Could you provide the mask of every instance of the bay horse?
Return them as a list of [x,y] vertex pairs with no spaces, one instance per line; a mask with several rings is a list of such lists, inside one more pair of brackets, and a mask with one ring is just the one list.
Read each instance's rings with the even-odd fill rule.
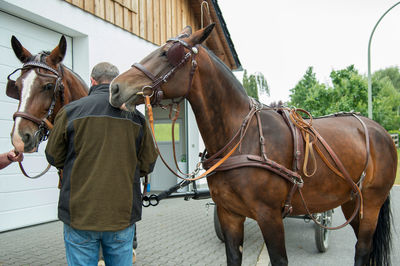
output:
[[[11,141],[16,151],[30,153],[36,151],[41,141],[46,139],[52,126],[52,124],[57,113],[62,106],[80,98],[88,95],[88,88],[84,81],[74,72],[62,64],[67,48],[67,43],[64,36],[61,37],[58,45],[50,52],[42,52],[34,56],[25,48],[21,44],[15,36],[12,36],[11,41],[12,48],[16,56],[23,64],[22,68],[15,69],[8,77],[8,80],[6,92],[8,96],[13,98],[19,101],[18,110],[13,116],[14,122],[11,134]],[[20,75],[15,81],[11,79],[12,74],[20,70]]]
[[[228,265],[240,265],[242,260],[244,223],[246,217],[256,220],[262,232],[272,265],[288,265],[285,243],[282,210],[289,195],[293,194],[291,199],[292,215],[323,212],[341,206],[345,217],[350,220],[357,239],[355,248],[354,265],[389,265],[390,255],[390,190],[394,182],[397,168],[397,153],[390,135],[377,123],[369,119],[357,116],[359,120],[352,115],[340,115],[313,120],[313,126],[339,157],[353,184],[358,183],[361,173],[366,172],[361,186],[357,186],[363,197],[363,213],[357,208],[358,200],[349,184],[335,174],[319,156],[315,156],[317,168],[314,175],[307,177],[303,170],[293,174],[303,179],[301,192],[306,204],[304,204],[299,189],[292,191],[293,185],[277,171],[266,170],[261,167],[243,164],[239,167],[229,168],[207,176],[208,185],[213,200],[216,204],[218,216],[224,237]],[[115,107],[131,111],[138,105],[151,100],[152,104],[157,104],[161,98],[167,99],[186,98],[192,106],[200,132],[209,155],[213,157],[217,154],[219,158],[233,151],[233,157],[239,158],[246,155],[268,159],[279,165],[281,170],[291,168],[293,164],[295,143],[291,130],[282,115],[273,108],[261,107],[248,97],[242,86],[226,65],[201,44],[213,30],[214,23],[193,33],[190,27],[186,27],[180,35],[172,39],[148,55],[139,63],[117,77],[110,85],[110,103]],[[240,132],[240,148],[235,150],[231,147],[239,145],[233,140]],[[331,157],[328,162],[336,164]],[[257,115],[250,116],[249,110]],[[322,147],[318,141],[316,147]]]

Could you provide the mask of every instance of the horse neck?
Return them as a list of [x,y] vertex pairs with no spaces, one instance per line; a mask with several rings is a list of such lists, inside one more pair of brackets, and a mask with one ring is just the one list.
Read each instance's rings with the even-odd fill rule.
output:
[[194,112],[199,129],[208,152],[212,154],[224,147],[240,128],[243,120],[249,111],[250,101],[242,86],[234,76],[227,69],[214,59],[214,64],[209,65],[209,61],[203,66],[200,62],[192,84],[192,88],[188,96],[188,100],[190,103]]
[[68,104],[69,102],[74,101],[88,95],[88,87],[81,78],[70,70],[64,67],[63,71],[64,71],[63,75],[64,95],[64,104]]

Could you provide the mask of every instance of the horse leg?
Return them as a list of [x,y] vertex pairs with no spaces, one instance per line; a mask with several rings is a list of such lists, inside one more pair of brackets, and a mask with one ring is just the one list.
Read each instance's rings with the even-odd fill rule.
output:
[[284,227],[280,209],[275,210],[267,209],[268,210],[258,211],[261,215],[257,217],[257,222],[262,232],[263,236],[269,255],[272,266],[284,266],[288,265],[288,261],[286,251],[285,244]]
[[[373,265],[386,265],[389,259],[390,245],[390,197],[387,198],[383,205],[377,205],[376,200],[371,200],[364,196],[364,211],[362,220],[358,215],[351,223],[351,225],[357,237],[354,266]],[[352,213],[355,207],[355,201],[353,200],[341,206],[346,219],[348,219]]]
[[244,225],[245,217],[232,213],[221,207],[217,206],[217,211],[219,220],[221,225],[221,229],[224,236],[227,260],[227,265],[241,265],[242,260],[244,231]]

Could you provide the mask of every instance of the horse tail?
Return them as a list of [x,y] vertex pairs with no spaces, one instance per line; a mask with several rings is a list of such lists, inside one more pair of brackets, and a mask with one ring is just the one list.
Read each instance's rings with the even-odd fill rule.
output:
[[382,206],[380,210],[378,221],[375,232],[373,238],[373,245],[372,250],[370,254],[370,260],[368,265],[372,266],[375,265],[390,266],[391,236],[391,231],[392,215],[390,205],[390,193]]

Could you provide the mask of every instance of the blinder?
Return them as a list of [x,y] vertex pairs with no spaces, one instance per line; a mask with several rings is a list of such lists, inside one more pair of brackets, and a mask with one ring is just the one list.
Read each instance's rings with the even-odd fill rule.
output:
[[[173,43],[166,53],[167,58],[169,63],[172,67],[169,71],[162,75],[157,77],[149,71],[142,65],[139,63],[135,63],[131,66],[136,68],[146,75],[149,79],[153,81],[152,85],[147,85],[143,86],[142,90],[132,96],[139,95],[153,97],[152,104],[155,105],[159,104],[163,97],[164,92],[160,89],[162,84],[167,82],[170,77],[191,58],[192,60],[191,69],[189,79],[188,89],[186,95],[181,97],[178,103],[184,99],[188,94],[191,86],[194,73],[197,67],[197,63],[195,57],[198,52],[198,47],[190,45],[178,37],[167,40],[167,43],[172,42]],[[179,37],[187,37],[185,34]],[[185,48],[189,50],[189,52],[185,52]]]
[[10,77],[17,71],[21,69],[19,68],[8,75],[7,79],[8,79],[6,87],[6,94],[7,96],[17,100],[21,99],[20,98],[20,91],[19,93],[18,88],[16,85],[16,81],[11,79]]
[[175,67],[176,66],[181,62],[185,55],[185,53],[184,46],[179,42],[174,42],[174,44],[168,49],[167,54],[168,61],[171,65]]

